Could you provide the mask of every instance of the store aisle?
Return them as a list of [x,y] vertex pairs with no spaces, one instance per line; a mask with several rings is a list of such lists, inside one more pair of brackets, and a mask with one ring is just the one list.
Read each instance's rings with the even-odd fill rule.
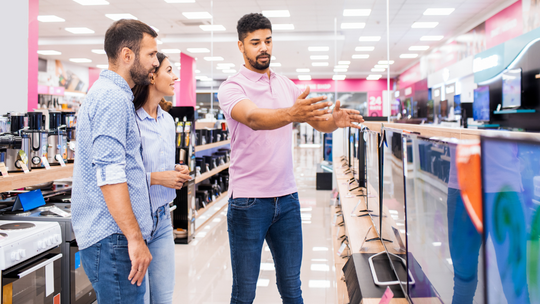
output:
[[[302,210],[302,216],[304,240],[304,252],[301,276],[304,299],[305,303],[328,304],[336,302],[336,278],[334,265],[331,235],[331,218],[329,205],[330,191],[315,191],[315,184],[316,165],[321,159],[321,148],[298,148],[294,150],[295,168],[295,174]],[[176,283],[174,297],[174,303],[200,304],[229,304],[232,284],[232,276],[227,233],[226,210],[217,216],[208,224],[203,229],[189,245],[177,245],[175,250],[176,266]],[[261,270],[257,290],[256,304],[277,304],[282,302],[277,289],[272,257],[266,244],[263,249],[261,264]]]

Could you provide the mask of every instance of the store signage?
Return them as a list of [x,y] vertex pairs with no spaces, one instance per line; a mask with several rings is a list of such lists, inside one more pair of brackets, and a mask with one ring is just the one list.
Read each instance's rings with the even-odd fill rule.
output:
[[368,116],[377,116],[379,117],[383,115],[383,107],[382,96],[382,92],[378,91],[379,92],[368,92]]
[[451,86],[447,86],[445,92],[446,90],[446,94],[453,94],[455,90],[455,85],[449,85]]
[[479,57],[474,59],[473,62],[473,72],[476,73],[489,69],[496,67],[499,65],[500,58],[499,55],[491,55],[491,56],[484,58]]
[[407,87],[409,88],[406,88],[404,92],[406,97],[407,96],[408,96],[412,94],[412,87]]
[[434,97],[439,97],[440,95],[440,89],[436,89],[438,90],[434,90]]

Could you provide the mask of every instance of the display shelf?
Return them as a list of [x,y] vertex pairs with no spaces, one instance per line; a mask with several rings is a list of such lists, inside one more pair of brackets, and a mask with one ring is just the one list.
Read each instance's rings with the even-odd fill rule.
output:
[[228,193],[227,191],[223,193],[213,201],[204,208],[197,210],[197,214],[194,219],[198,219],[199,218],[205,213],[218,202],[222,200],[223,198],[227,197]]
[[536,113],[536,110],[532,109],[510,109],[508,110],[504,110],[494,111],[494,114],[510,114],[527,113]]
[[229,163],[227,163],[227,164],[219,166],[216,168],[215,168],[208,172],[206,172],[195,178],[195,184],[197,184],[203,181],[220,172],[229,168]]
[[72,177],[74,164],[68,164],[64,167],[58,166],[53,166],[48,170],[44,168],[34,169],[28,173],[19,172],[11,173],[6,177],[0,177],[0,192],[4,192],[44,183],[64,178]]
[[[347,262],[347,258],[342,258],[337,254],[340,246],[341,246],[341,240],[338,239],[344,234],[344,228],[338,229],[337,225],[332,225],[333,250],[335,262],[335,267],[336,283],[337,291],[336,296],[337,304],[349,304],[349,299],[346,285],[344,279],[343,268]],[[340,209],[339,207],[331,206],[331,215],[334,216],[335,212]],[[343,218],[338,217],[338,223]]]
[[222,146],[228,144],[230,144],[230,140],[224,140],[226,141],[222,141],[214,143],[203,145],[195,146],[195,152],[198,152],[214,148]]
[[[215,200],[215,203],[211,206],[207,206],[205,213],[195,218],[195,233],[199,232],[209,223],[213,220],[215,216],[221,213],[228,205],[228,200],[226,196],[222,198],[220,195],[220,198]],[[196,233],[195,236],[196,238]]]

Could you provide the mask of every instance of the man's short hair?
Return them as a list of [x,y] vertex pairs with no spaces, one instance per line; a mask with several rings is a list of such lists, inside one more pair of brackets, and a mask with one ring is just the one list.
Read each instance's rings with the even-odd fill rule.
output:
[[120,19],[122,20],[115,21],[108,29],[105,35],[104,48],[108,58],[110,61],[115,62],[121,50],[125,47],[130,49],[138,56],[140,49],[141,42],[145,33],[155,38],[158,36],[155,30],[141,21],[128,19]]
[[259,13],[251,13],[245,15],[238,21],[237,26],[238,37],[239,41],[243,41],[249,33],[251,33],[257,30],[264,29],[268,29],[272,31],[272,25],[269,19],[263,15]]

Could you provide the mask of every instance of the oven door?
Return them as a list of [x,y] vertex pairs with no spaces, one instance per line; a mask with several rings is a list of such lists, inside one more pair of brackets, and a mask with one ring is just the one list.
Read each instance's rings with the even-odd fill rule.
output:
[[83,268],[80,257],[79,249],[76,241],[72,241],[70,244],[70,295],[71,299],[70,303],[75,304],[86,304],[93,303],[96,299],[96,295],[91,283],[88,278]]
[[61,265],[62,255],[59,248],[55,248],[26,261],[12,267],[6,270],[2,273],[2,287],[3,299],[2,303],[7,304],[25,303],[42,304],[48,303],[60,304],[61,282]]

